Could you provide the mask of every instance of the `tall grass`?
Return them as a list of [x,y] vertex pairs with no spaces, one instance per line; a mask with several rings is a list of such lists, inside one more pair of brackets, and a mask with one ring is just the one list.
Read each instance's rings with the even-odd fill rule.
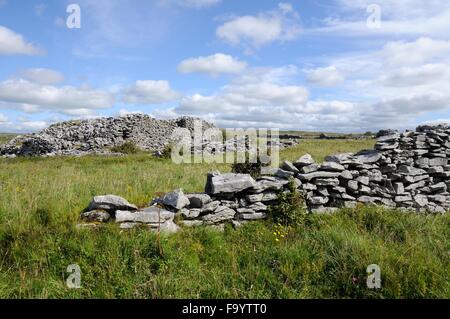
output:
[[[121,157],[95,157],[31,159],[0,159],[0,297],[5,298],[237,298],[307,298],[315,297],[334,298],[450,298],[449,275],[449,216],[417,215],[362,206],[352,210],[345,210],[333,215],[310,215],[307,221],[289,231],[283,239],[276,241],[277,226],[268,221],[251,223],[235,231],[228,226],[223,234],[206,228],[186,229],[175,235],[162,238],[160,251],[154,234],[141,230],[122,232],[113,224],[97,230],[79,230],[75,228],[79,215],[94,195],[113,193],[119,195],[143,207],[157,194],[181,187],[188,192],[203,191],[207,171],[217,169],[223,172],[231,170],[227,164],[173,164],[170,160],[153,158],[145,153]],[[282,152],[280,157],[293,160],[307,152],[319,161],[332,152],[353,151],[369,147],[372,141],[331,141],[313,140],[303,142],[299,146]],[[381,265],[382,289],[377,291],[368,289],[365,284],[367,266],[374,263]],[[66,266],[77,263],[82,269],[82,289],[70,289],[65,286]]]

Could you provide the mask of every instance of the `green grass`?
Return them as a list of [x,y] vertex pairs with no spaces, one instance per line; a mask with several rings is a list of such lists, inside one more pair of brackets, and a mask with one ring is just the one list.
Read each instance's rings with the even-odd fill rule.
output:
[[299,145],[283,150],[280,154],[280,160],[287,160],[294,161],[306,153],[310,153],[317,162],[323,162],[326,156],[334,154],[359,151],[363,149],[373,149],[376,140],[367,139],[369,140],[328,140],[306,139],[301,141]]
[[[29,159],[0,159],[0,298],[281,298],[450,298],[449,275],[449,216],[417,215],[366,207],[343,211],[333,215],[310,216],[305,224],[291,230],[284,239],[274,234],[275,226],[269,221],[252,223],[239,230],[227,228],[224,234],[203,228],[187,229],[175,235],[162,238],[159,247],[156,235],[142,230],[122,232],[114,225],[96,230],[79,230],[75,228],[79,215],[94,195],[110,193],[120,195],[142,207],[158,194],[182,187],[186,192],[203,191],[207,171],[218,169],[223,172],[230,170],[230,166],[223,164],[208,164],[176,165],[165,159],[156,159],[144,153],[121,157],[100,157]],[[281,158],[294,160],[308,151],[319,162],[328,154],[371,148],[373,141],[352,141],[304,140],[300,145],[282,152]],[[373,262],[381,266],[382,289],[378,291],[366,289],[366,267]],[[80,265],[82,272],[82,289],[68,289],[65,284],[67,266],[74,263]]]

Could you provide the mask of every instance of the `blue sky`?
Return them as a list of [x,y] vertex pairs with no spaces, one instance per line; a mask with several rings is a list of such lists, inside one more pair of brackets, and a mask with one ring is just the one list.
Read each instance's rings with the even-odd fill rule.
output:
[[[39,130],[54,122],[69,119],[121,115],[133,112],[144,112],[161,119],[191,114],[210,120],[223,127],[273,127],[283,129],[359,132],[391,127],[400,129],[411,128],[422,123],[449,122],[450,115],[450,5],[442,1],[403,0],[393,1],[385,0],[253,1],[231,0],[76,0],[24,1],[0,0],[0,132],[26,132]],[[81,28],[69,29],[65,23],[70,14],[65,11],[70,4],[77,4],[80,9]]]

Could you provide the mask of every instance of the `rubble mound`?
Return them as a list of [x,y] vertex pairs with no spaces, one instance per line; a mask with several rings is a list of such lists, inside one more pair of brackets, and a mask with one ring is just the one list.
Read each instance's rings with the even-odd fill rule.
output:
[[192,117],[184,117],[168,120],[158,120],[144,114],[130,114],[125,116],[61,122],[52,125],[38,133],[18,136],[6,144],[0,146],[0,156],[12,157],[17,156],[45,156],[66,155],[109,154],[112,147],[119,146],[127,142],[131,142],[141,149],[147,151],[162,151],[171,141],[172,132],[177,128],[187,128],[192,132],[194,128],[194,121],[199,120],[202,124],[202,129],[214,128],[214,124]]

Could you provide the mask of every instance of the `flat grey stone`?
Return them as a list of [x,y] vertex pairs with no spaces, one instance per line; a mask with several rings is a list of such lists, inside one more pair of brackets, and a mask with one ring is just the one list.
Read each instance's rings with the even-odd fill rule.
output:
[[201,193],[197,193],[193,194],[186,194],[186,196],[189,200],[190,204],[189,205],[190,208],[201,208],[212,201],[211,197],[207,194]]
[[173,220],[175,214],[169,211],[155,207],[150,207],[140,211],[116,211],[115,218],[116,223],[128,222],[147,223],[162,223],[168,220]]
[[208,174],[206,187],[205,188],[205,192],[210,195],[237,193],[243,191],[247,189],[255,186],[255,181],[250,175],[246,174],[232,174],[234,173],[221,174],[217,172],[213,172]]
[[325,162],[320,166],[320,170],[327,171],[337,172],[341,172],[345,170],[345,167],[342,165],[335,162]]
[[349,170],[344,170],[343,172],[342,170],[340,177],[347,180],[351,180],[353,177],[353,176]]
[[315,163],[315,162],[311,155],[310,154],[306,154],[302,156],[292,164],[298,168],[302,168],[301,167]]
[[314,172],[305,174],[298,174],[299,179],[309,181],[315,178],[335,178],[339,177],[341,173],[337,172],[333,172],[317,171],[318,172]]
[[129,202],[123,198],[115,195],[104,195],[102,196],[95,196],[89,205],[88,209],[89,211],[98,210],[104,210],[109,212],[113,212],[117,210],[137,210],[137,207]]
[[188,209],[184,208],[180,210],[180,214],[186,219],[194,219],[200,216],[201,211],[202,210],[198,208]]
[[201,214],[211,213],[212,212],[216,210],[220,205],[220,201],[214,201],[207,204],[201,208]]
[[108,222],[108,221],[110,218],[110,214],[107,212],[99,210],[95,210],[93,211],[85,212],[81,214],[81,219],[88,222],[99,222],[103,223]]
[[261,174],[264,175],[273,175],[282,178],[289,178],[295,175],[294,174],[292,171],[287,171],[280,168],[264,167],[261,170]]
[[316,178],[313,183],[319,186],[319,185],[324,186],[338,186],[339,184],[339,180],[336,178]]
[[319,164],[314,164],[316,163],[301,167],[300,171],[304,174],[306,174],[317,171],[319,170],[320,166]]
[[234,210],[227,207],[221,206],[219,206],[213,213],[203,216],[202,219],[204,223],[209,225],[212,224],[219,223],[224,221],[233,219],[236,213]]

